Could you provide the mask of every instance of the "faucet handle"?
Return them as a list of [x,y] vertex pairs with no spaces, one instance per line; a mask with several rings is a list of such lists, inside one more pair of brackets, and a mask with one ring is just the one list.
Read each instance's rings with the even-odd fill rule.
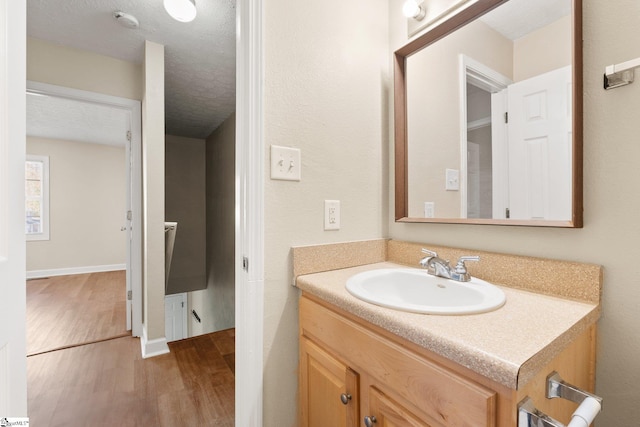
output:
[[478,256],[463,256],[459,258],[457,263],[455,267],[455,272],[459,274],[466,274],[467,272],[465,261],[480,261],[480,257]]
[[436,252],[429,250],[425,248],[423,248],[422,247],[421,252],[428,255],[432,257],[436,257],[438,256]]

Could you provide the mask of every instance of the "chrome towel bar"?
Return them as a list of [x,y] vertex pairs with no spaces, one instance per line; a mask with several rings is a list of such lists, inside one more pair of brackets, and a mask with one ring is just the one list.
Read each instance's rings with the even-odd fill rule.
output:
[[594,395],[564,381],[557,372],[553,372],[547,376],[547,385],[546,396],[548,399],[557,398],[567,399],[580,405],[573,414],[570,423],[566,426],[559,421],[543,413],[536,408],[531,398],[525,397],[518,405],[518,427],[588,427],[600,411],[602,406],[602,398]]

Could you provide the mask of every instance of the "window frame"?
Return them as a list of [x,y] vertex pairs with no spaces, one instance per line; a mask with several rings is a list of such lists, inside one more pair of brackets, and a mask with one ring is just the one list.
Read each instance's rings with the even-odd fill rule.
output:
[[[27,154],[26,156],[25,167],[27,162],[38,162],[42,163],[42,178],[41,213],[41,232],[37,233],[29,233],[25,232],[26,240],[29,241],[41,241],[50,240],[50,220],[49,216],[50,211],[49,206],[49,156],[35,155]],[[25,187],[25,207],[26,205],[27,196]],[[25,223],[27,218],[25,208]],[[25,175],[25,185],[27,179]]]

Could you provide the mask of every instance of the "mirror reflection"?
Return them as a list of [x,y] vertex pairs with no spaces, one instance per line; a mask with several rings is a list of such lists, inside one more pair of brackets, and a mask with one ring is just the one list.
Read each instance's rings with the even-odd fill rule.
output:
[[407,217],[414,218],[514,219],[523,220],[569,221],[572,217],[572,21],[570,0],[536,1],[510,0],[492,11],[406,58],[407,188]]

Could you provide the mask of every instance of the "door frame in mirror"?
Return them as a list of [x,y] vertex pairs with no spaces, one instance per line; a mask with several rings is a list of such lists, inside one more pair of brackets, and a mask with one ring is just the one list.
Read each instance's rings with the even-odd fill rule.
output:
[[496,219],[440,218],[417,218],[408,216],[408,159],[406,65],[408,57],[460,28],[509,0],[481,0],[416,38],[394,52],[394,125],[395,147],[395,222],[506,225],[575,228],[583,228],[583,74],[582,39],[582,0],[572,0],[572,72],[573,86],[572,101],[573,115],[572,130],[573,134],[572,149],[572,219],[567,221],[531,220]]

